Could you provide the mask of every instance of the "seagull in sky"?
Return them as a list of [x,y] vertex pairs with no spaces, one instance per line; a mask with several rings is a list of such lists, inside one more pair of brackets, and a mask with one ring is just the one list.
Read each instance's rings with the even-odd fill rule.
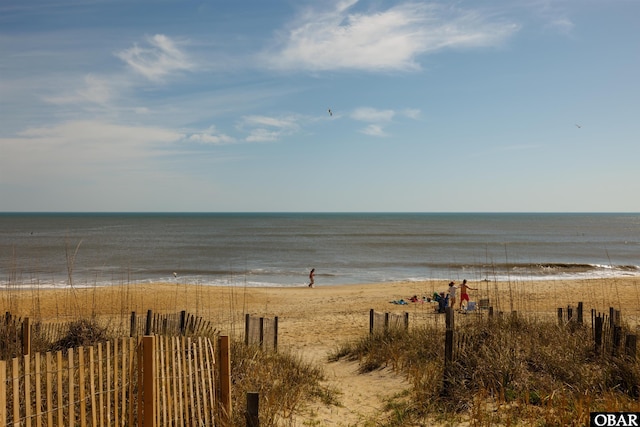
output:
[[332,112],[330,108],[328,110],[329,115],[332,116]]
[[574,125],[578,128],[581,128],[582,126],[578,124],[576,124]]

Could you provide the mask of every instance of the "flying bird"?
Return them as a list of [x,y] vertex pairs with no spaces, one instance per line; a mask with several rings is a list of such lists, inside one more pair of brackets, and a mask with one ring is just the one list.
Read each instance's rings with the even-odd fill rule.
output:
[[582,126],[578,124],[576,124],[574,125],[578,128],[581,128]]
[[329,115],[332,116],[332,112],[330,108],[328,110]]

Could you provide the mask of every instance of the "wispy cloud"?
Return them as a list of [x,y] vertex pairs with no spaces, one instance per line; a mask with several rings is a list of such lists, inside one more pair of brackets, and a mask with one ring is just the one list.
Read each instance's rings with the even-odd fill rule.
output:
[[236,142],[236,139],[230,136],[223,133],[218,132],[214,125],[205,130],[207,131],[194,133],[188,136],[187,141],[205,144],[217,145],[230,144]]
[[284,135],[288,135],[298,130],[299,126],[295,117],[284,117],[278,118],[274,117],[254,115],[243,117],[238,126],[240,130],[248,133],[248,136],[245,138],[247,142],[270,142],[278,140]]
[[92,104],[105,105],[112,101],[117,92],[113,81],[105,77],[94,74],[87,74],[84,78],[80,87],[69,92],[64,92],[64,95],[48,96],[44,98],[46,102],[59,105],[72,104]]
[[136,72],[149,80],[157,82],[161,81],[169,75],[175,72],[193,69],[194,66],[183,51],[179,49],[175,41],[165,35],[157,34],[152,37],[148,37],[146,46],[140,46],[136,44],[132,47],[116,54]]
[[406,109],[401,113],[404,115],[409,118],[416,120],[420,117],[421,113],[422,112],[418,109]]
[[113,124],[99,121],[76,121],[62,123],[54,126],[29,128],[12,138],[0,138],[0,144],[3,148],[3,155],[0,159],[1,181],[9,180],[25,180],[30,181],[35,177],[60,177],[68,175],[84,175],[91,176],[116,169],[125,163],[132,164],[148,160],[154,153],[159,154],[170,144],[178,141],[183,138],[182,134],[169,130],[153,127],[136,127]]
[[362,129],[361,132],[362,133],[370,136],[381,137],[387,136],[387,134],[380,125],[371,124]]
[[380,110],[372,108],[366,107],[355,109],[351,116],[353,119],[361,121],[370,122],[387,122],[393,119],[396,113],[392,110]]
[[406,109],[399,112],[389,109],[377,109],[369,107],[362,107],[354,110],[350,116],[353,120],[369,123],[366,127],[360,130],[361,133],[371,136],[382,137],[389,135],[384,131],[384,126],[392,122],[394,118],[399,115],[416,120],[420,114],[420,110],[414,109]]
[[567,18],[557,18],[559,19],[554,19],[549,22],[547,26],[562,34],[570,34],[575,26],[573,22]]
[[574,29],[575,24],[571,18],[567,7],[568,3],[551,0],[519,0],[511,4],[519,8],[523,8],[527,16],[532,16],[536,19],[542,21],[542,29],[567,36],[571,35]]
[[434,52],[447,48],[487,47],[500,44],[518,30],[518,26],[508,22],[491,22],[490,17],[476,11],[459,9],[442,5],[407,2],[382,10],[359,12],[354,11],[357,0],[335,2],[333,9],[326,11],[307,10],[282,36],[277,48],[268,53],[268,61],[272,67],[286,69],[329,70],[352,69],[373,71],[396,70],[413,70],[421,68],[416,58],[422,54]]

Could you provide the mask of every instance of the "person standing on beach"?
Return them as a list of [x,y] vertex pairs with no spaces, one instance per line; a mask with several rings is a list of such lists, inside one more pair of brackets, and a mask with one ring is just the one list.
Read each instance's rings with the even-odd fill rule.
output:
[[456,293],[457,287],[456,289],[455,284],[452,280],[449,284],[448,292],[449,294],[449,306],[453,308],[455,307],[456,297]]
[[462,309],[462,305],[463,301],[467,301],[467,304],[469,301],[469,296],[467,290],[478,290],[467,285],[467,281],[465,278],[460,286],[461,294],[461,295],[459,307],[460,311]]
[[314,284],[315,268],[312,268],[309,274],[309,278],[310,282],[308,286],[308,287],[312,288]]

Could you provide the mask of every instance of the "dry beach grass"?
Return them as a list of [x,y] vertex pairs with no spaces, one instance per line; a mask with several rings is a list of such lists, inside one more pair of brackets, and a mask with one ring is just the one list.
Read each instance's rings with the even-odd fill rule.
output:
[[[375,420],[382,416],[386,405],[409,388],[410,384],[406,377],[388,368],[361,374],[357,362],[344,359],[331,362],[328,357],[346,343],[358,341],[368,334],[369,311],[400,313],[409,312],[411,328],[421,324],[444,323],[443,316],[435,314],[432,303],[412,303],[400,306],[389,302],[409,298],[413,295],[428,296],[447,289],[447,281],[409,282],[335,286],[293,287],[252,288],[239,286],[213,287],[182,284],[178,283],[124,284],[111,286],[57,290],[33,288],[25,290],[12,285],[2,293],[1,301],[4,311],[38,320],[71,320],[92,316],[110,320],[126,329],[131,311],[144,312],[149,309],[159,313],[172,313],[182,310],[205,317],[214,323],[221,332],[242,339],[244,314],[279,318],[279,348],[298,356],[304,361],[323,368],[327,389],[337,390],[339,405],[328,405],[321,402],[310,402],[303,412],[287,420],[290,425],[320,425],[325,426],[379,425]],[[591,308],[605,313],[612,307],[622,311],[623,319],[633,329],[640,321],[640,280],[632,278],[614,279],[492,282],[472,282],[471,299],[489,298],[495,311],[525,313],[529,318],[554,321],[558,307],[576,306],[579,301],[584,303],[586,318]]]

